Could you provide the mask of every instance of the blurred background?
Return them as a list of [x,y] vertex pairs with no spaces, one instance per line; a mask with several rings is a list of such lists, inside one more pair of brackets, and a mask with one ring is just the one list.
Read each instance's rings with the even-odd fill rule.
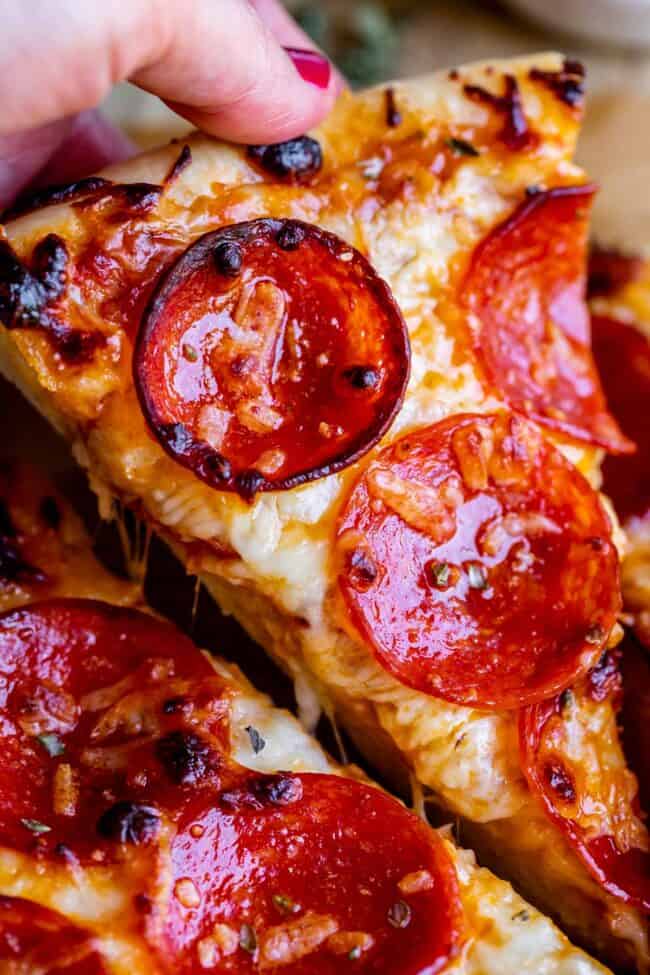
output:
[[[489,0],[286,0],[286,5],[314,39],[338,65],[353,86],[367,85],[478,59],[500,57],[557,48],[587,64],[588,112],[580,147],[580,160],[603,187],[595,212],[594,233],[604,243],[645,250],[650,236],[650,197],[648,193],[650,146],[650,0],[508,0],[508,4]],[[154,98],[122,84],[110,95],[105,108],[139,146],[146,148],[187,133],[189,127]]]

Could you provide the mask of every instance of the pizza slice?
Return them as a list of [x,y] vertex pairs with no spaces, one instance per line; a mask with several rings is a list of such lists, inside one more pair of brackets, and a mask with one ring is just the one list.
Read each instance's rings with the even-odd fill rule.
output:
[[606,970],[570,944],[550,922],[451,842],[448,830],[436,831],[351,769],[334,765],[291,715],[273,708],[230,663],[200,653],[187,637],[147,611],[135,586],[111,576],[93,557],[82,526],[65,501],[32,471],[14,468],[0,477],[0,508],[14,558],[21,561],[23,576],[3,573],[0,583],[5,610],[0,615],[0,659],[3,676],[0,775],[0,969],[6,973],[85,975],[280,971],[293,975],[353,971],[412,975],[430,971],[475,975],[518,975],[523,969],[555,975],[595,975]]
[[295,679],[300,699],[336,714],[372,762],[399,783],[411,780],[462,820],[472,843],[579,939],[622,968],[647,965],[648,839],[617,737],[613,648],[619,636],[618,531],[596,490],[603,450],[625,453],[633,448],[608,412],[590,350],[588,312],[584,302],[585,240],[593,188],[572,161],[582,94],[581,66],[552,54],[536,58],[471,66],[341,99],[330,119],[315,134],[278,145],[240,148],[195,136],[79,183],[23,202],[8,217],[0,262],[0,367],[71,441],[108,516],[115,497],[145,517],[213,594]]

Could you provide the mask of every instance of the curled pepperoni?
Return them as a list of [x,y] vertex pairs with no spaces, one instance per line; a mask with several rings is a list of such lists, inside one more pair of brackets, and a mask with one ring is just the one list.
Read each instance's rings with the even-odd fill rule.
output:
[[635,517],[643,518],[650,515],[650,340],[632,325],[604,316],[595,315],[592,319],[593,345],[594,353],[610,408],[627,436],[637,444],[637,452],[629,456],[607,457],[603,467],[603,489],[611,498],[620,517],[624,519]]
[[52,599],[0,615],[0,717],[0,843],[16,850],[55,859],[100,862],[118,855],[124,844],[131,850],[156,844],[164,818],[177,814],[187,791],[218,785],[220,772],[219,745],[227,731],[227,704],[222,683],[192,643],[172,626],[143,613],[82,599]]
[[335,975],[352,961],[356,972],[398,975],[439,972],[459,952],[462,941],[462,910],[454,867],[439,836],[394,799],[372,787],[332,775],[304,774],[249,777],[243,786],[212,804],[198,803],[187,811],[171,849],[173,895],[162,942],[152,938],[177,973],[197,975],[206,969],[239,975],[272,969],[291,975]]
[[563,688],[596,661],[614,623],[620,603],[616,552],[611,540],[609,522],[597,496],[579,472],[524,419],[505,413],[490,416],[458,415],[404,437],[382,450],[359,478],[340,514],[337,533],[339,584],[350,619],[385,668],[402,683],[423,692],[460,703],[503,709],[539,700]]
[[135,351],[134,374],[142,408],[154,434],[172,457],[217,489],[236,491],[248,500],[260,491],[286,489],[337,471],[368,451],[387,429],[401,403],[409,371],[409,346],[406,327],[389,289],[360,254],[334,235],[299,221],[261,219],[207,233],[185,251],[162,280],[144,316]]
[[606,890],[625,901],[645,910],[650,910],[650,859],[647,830],[637,815],[637,782],[628,768],[618,743],[615,709],[591,698],[588,680],[577,688],[566,691],[557,698],[522,709],[520,717],[520,743],[523,769],[531,789],[540,799],[548,816],[561,828],[590,872]]
[[55,912],[45,909],[26,900],[0,896],[0,970],[7,973],[32,972],[42,975],[107,975],[108,970],[100,957],[89,933],[71,923]]
[[587,220],[594,189],[590,186],[568,186],[532,194],[476,248],[462,287],[462,300],[475,316],[478,324],[475,338],[477,354],[485,369],[487,381],[499,391],[514,409],[574,438],[606,447],[613,452],[627,452],[633,448],[609,413],[590,351],[589,316],[584,298]]

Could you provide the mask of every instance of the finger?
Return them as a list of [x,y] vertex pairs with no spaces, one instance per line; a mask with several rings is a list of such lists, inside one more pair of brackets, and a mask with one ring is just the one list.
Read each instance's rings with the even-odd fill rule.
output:
[[136,147],[121,131],[111,124],[97,110],[81,112],[74,120],[67,136],[51,156],[32,182],[33,188],[58,183],[68,183],[101,169],[107,165],[127,158],[134,154]]
[[329,63],[315,55],[287,54],[248,0],[116,0],[100,5],[81,0],[36,0],[30,5],[0,0],[3,28],[3,57],[0,61],[0,88],[5,96],[0,121],[0,134],[18,131],[96,106],[115,82],[128,77],[174,106],[184,116],[215,135],[245,142],[276,142],[299,134],[322,119],[336,95]]
[[6,136],[0,136],[0,211],[12,203],[16,197],[32,180],[62,143],[70,128],[70,120],[61,120],[41,127],[36,131],[23,132]]
[[[263,22],[265,23],[282,46],[303,49],[318,51],[322,53],[314,42],[290,15],[285,7],[276,0],[252,0],[253,6]],[[336,68],[332,66],[333,77],[337,91],[341,91],[347,86],[343,77]]]
[[[134,80],[171,103],[172,107],[199,127],[221,136],[243,142],[264,142],[279,141],[300,134],[321,120],[331,106],[336,93],[329,62],[316,52],[283,48],[252,6],[239,0],[220,0],[218,23],[215,21],[213,0],[201,0],[183,8],[182,18],[187,29],[172,47],[164,61],[139,73]],[[184,99],[178,100],[179,89],[187,93]]]
[[131,142],[96,111],[89,111],[72,118],[65,119],[10,136],[0,136],[0,210],[9,206],[26,187],[34,189],[51,184],[72,182],[113,162],[126,158],[135,151]]
[[302,29],[290,15],[285,7],[276,0],[251,0],[252,5],[260,18],[267,26],[282,45],[301,48],[315,48],[316,46],[311,39]]

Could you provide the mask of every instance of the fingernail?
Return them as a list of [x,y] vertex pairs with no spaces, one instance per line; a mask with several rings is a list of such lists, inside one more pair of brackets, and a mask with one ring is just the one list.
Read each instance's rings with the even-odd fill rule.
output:
[[307,82],[323,90],[329,87],[331,75],[331,64],[322,54],[312,50],[286,47],[285,50],[301,77]]

